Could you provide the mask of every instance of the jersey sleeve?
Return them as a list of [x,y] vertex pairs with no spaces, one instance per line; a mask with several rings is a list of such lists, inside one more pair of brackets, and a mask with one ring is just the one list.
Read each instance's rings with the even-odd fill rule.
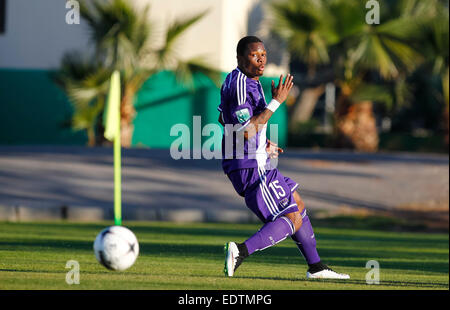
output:
[[253,116],[253,109],[251,104],[247,99],[246,101],[239,105],[234,106],[234,109],[230,112],[232,112],[232,123],[233,125],[240,124],[244,127],[248,125],[252,116]]
[[250,91],[247,85],[247,79],[245,75],[239,72],[236,78],[231,81],[228,85],[224,84],[222,93],[227,93],[228,96],[224,96],[226,99],[226,103],[227,107],[225,110],[224,106],[225,104],[223,100],[219,108],[223,114],[225,122],[226,123],[234,125],[241,124],[242,128],[248,125],[253,114],[253,109],[252,98],[250,95]]

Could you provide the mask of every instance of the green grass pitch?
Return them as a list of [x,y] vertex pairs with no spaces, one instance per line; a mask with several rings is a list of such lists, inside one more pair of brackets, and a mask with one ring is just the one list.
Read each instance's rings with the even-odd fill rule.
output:
[[[242,242],[258,229],[260,225],[246,224],[183,224],[160,222],[125,222],[124,226],[130,228],[137,236],[140,246],[140,254],[135,264],[128,270],[121,272],[108,271],[96,261],[93,251],[93,242],[97,234],[112,222],[92,223],[15,223],[1,222],[0,227],[0,290],[116,290],[148,290],[349,290],[380,290],[415,289],[449,290],[449,234],[408,233],[355,229],[341,229],[316,226],[315,230],[319,251],[323,261],[337,271],[351,274],[351,280],[309,280],[305,278],[307,266],[303,258],[291,240],[286,240],[276,246],[254,254],[241,265],[233,278],[225,278],[223,272],[224,262],[223,245],[228,241]],[[367,285],[366,280],[366,263],[370,260],[377,260],[380,266],[380,284]],[[80,284],[66,284],[66,262],[75,259],[80,265]]]

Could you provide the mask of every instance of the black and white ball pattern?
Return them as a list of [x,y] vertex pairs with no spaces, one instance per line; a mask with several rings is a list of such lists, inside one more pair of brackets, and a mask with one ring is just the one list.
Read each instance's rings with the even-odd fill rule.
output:
[[139,253],[139,245],[136,237],[132,231],[125,227],[121,226],[111,226],[106,228],[98,234],[94,242],[94,250],[96,258],[102,265],[111,270],[124,271],[133,265]]

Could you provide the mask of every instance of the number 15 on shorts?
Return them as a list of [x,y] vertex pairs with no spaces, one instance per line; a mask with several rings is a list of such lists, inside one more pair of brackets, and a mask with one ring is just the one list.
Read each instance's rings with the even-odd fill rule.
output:
[[286,193],[282,186],[280,185],[279,184],[279,180],[275,180],[269,184],[269,186],[275,195],[277,199],[279,199],[285,197]]

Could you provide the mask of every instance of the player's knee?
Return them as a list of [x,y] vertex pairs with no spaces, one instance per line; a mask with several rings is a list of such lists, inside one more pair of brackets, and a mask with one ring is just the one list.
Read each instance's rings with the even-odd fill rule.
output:
[[297,204],[298,208],[300,213],[303,212],[304,208],[305,210],[305,205],[302,199],[300,199],[300,200]]
[[299,211],[288,214],[287,216],[291,221],[294,227],[294,233],[296,233],[300,228],[302,224],[302,219],[300,211]]
[[304,210],[305,206],[305,205],[299,194],[296,192],[294,192],[294,199],[298,207],[299,212],[302,212]]
[[296,220],[294,224],[295,230],[294,234],[295,233],[299,230],[302,225],[302,218],[300,213],[299,211],[297,217],[296,215]]

